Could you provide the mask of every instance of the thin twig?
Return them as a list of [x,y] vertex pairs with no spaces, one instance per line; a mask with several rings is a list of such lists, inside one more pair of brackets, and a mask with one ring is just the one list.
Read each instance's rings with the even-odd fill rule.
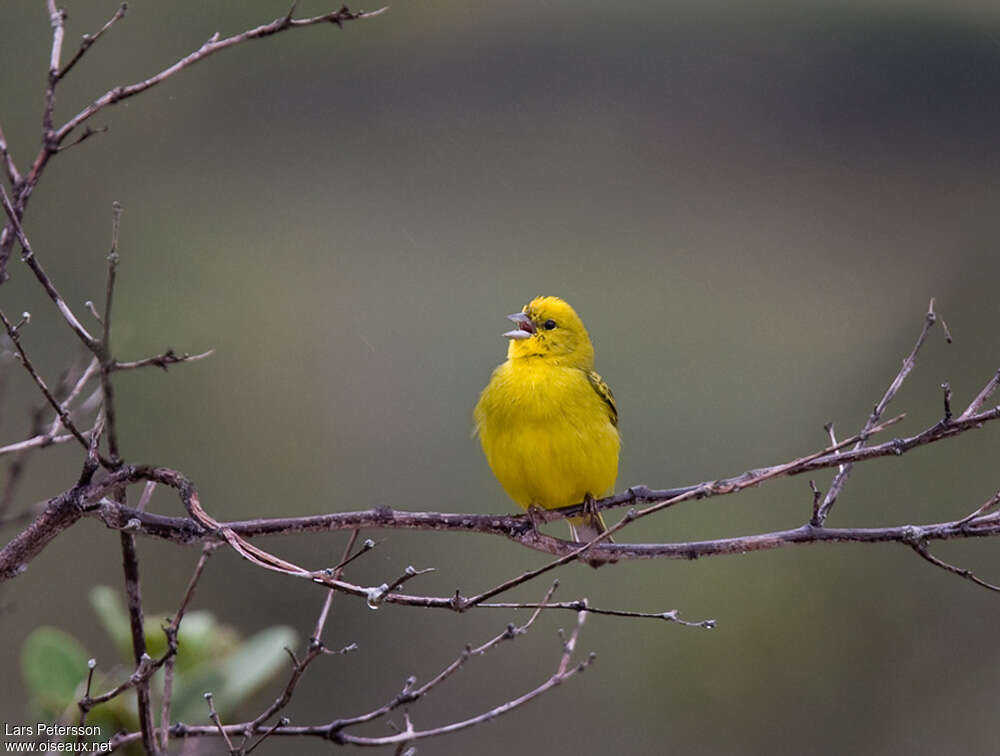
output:
[[[875,426],[915,365],[917,355],[924,343],[931,328],[938,319],[934,309],[935,300],[931,298],[921,331],[909,355],[905,358],[899,371],[873,410],[863,427],[861,435],[863,436]],[[812,521],[813,526],[823,526],[847,480],[853,467],[850,462],[842,466],[834,478],[822,503]],[[854,447],[855,451],[864,447],[867,439],[861,438]]]
[[110,372],[140,368],[148,366],[155,366],[166,370],[170,365],[201,360],[214,354],[214,349],[197,354],[184,353],[178,356],[172,349],[168,349],[164,353],[139,360],[128,362],[113,361],[108,368]]
[[66,12],[56,6],[54,0],[46,0],[51,25],[53,30],[53,34],[43,115],[43,134],[48,142],[51,138],[53,127],[53,115],[55,103],[55,90],[59,79],[60,61],[65,29]]
[[979,412],[984,403],[992,394],[1000,383],[1000,370],[998,370],[987,383],[975,398],[957,419],[964,420]]
[[12,191],[17,192],[22,179],[19,171],[10,153],[7,141],[1,126],[0,128],[0,160],[2,160],[7,177],[11,185]]
[[76,317],[41,266],[22,228],[17,215],[4,188],[0,184],[0,201],[8,218],[9,224],[22,247],[22,259],[31,269],[70,327],[88,349],[94,350],[97,344],[94,338]]
[[103,408],[107,426],[109,456],[113,464],[117,464],[121,459],[118,439],[113,389],[113,385],[110,376],[113,359],[111,351],[111,331],[113,298],[119,260],[118,246],[122,206],[115,200],[112,210],[112,240],[111,249],[107,257],[108,264],[105,305],[102,323],[103,331],[99,347],[95,352],[101,362],[101,383],[103,399]]
[[251,745],[247,748],[245,752],[247,756],[251,753],[265,740],[270,736],[273,735],[278,728],[288,726],[291,720],[287,717],[282,717],[273,725]]
[[[323,725],[305,726],[273,726],[267,729],[258,724],[252,732],[284,737],[314,736],[329,740],[335,743],[362,746],[390,746],[417,740],[441,736],[488,722],[531,701],[585,670],[593,663],[595,657],[592,653],[584,660],[574,665],[569,664],[579,638],[579,634],[586,617],[586,611],[577,612],[577,622],[568,640],[564,641],[556,671],[545,682],[524,694],[473,717],[426,730],[416,730],[409,726],[397,734],[384,737],[365,737],[342,732],[349,725],[372,721],[370,715],[338,720]],[[192,726],[177,724],[171,728],[171,735],[176,738],[215,736],[224,736],[232,751],[229,735],[245,734],[250,723],[223,726],[218,722],[213,726]],[[126,733],[114,736],[109,743],[112,750],[139,739],[139,733]],[[515,636],[516,632],[510,628],[479,648],[484,651],[490,646]],[[416,694],[412,677],[394,701],[401,697],[406,698]],[[476,653],[477,649],[467,649],[460,660]],[[374,711],[382,712],[386,705]],[[446,670],[455,666],[455,661]],[[439,674],[431,682],[438,680]]]
[[[95,356],[87,365],[76,382],[60,403],[62,407],[68,411],[71,404],[79,395],[84,387],[89,381],[95,375],[99,372],[99,362]],[[53,419],[48,432],[51,435],[56,435],[62,426],[62,421],[58,412]]]
[[66,76],[92,45],[118,21],[125,16],[127,9],[127,3],[123,1],[111,18],[102,27],[99,31],[92,35],[88,34],[84,34],[81,39],[81,43],[79,48],[71,60],[59,70],[56,79],[60,80]]
[[969,580],[991,591],[1000,592],[1000,586],[989,583],[976,576],[973,572],[967,569],[957,567],[940,559],[932,554],[929,550],[926,543],[921,539],[916,539],[909,543],[909,544],[914,551],[927,561],[947,571]]
[[109,127],[105,126],[96,128],[87,125],[84,129],[83,133],[70,143],[57,147],[53,151],[54,154],[61,153],[79,145],[96,135],[107,133]]
[[30,317],[26,312],[21,324],[13,325],[0,310],[0,320],[16,349],[22,364],[57,415],[62,424],[80,443],[84,448],[88,448],[88,439],[77,429],[65,407],[55,397],[44,380],[37,371],[24,349],[21,343],[19,331],[21,325],[28,322]]
[[205,544],[181,601],[178,609],[173,618],[164,630],[167,640],[167,649],[163,658],[164,669],[163,692],[161,706],[160,727],[158,739],[159,747],[163,752],[167,751],[169,740],[169,728],[173,689],[173,680],[175,659],[178,648],[178,635],[180,625],[187,607],[193,595],[198,582],[209,558],[216,548],[218,544]]
[[691,627],[706,629],[714,629],[717,625],[716,620],[712,619],[696,621],[689,621],[680,618],[678,610],[672,610],[661,612],[643,612],[592,607],[581,599],[576,601],[554,602],[545,604],[528,602],[524,603],[484,603],[477,605],[482,608],[501,609],[560,609],[576,611],[585,611],[591,614],[632,618],[641,618],[656,619]]
[[[300,662],[290,651],[293,666],[292,673],[284,688],[276,700],[249,723],[245,731],[243,743],[245,745],[251,733],[275,714],[281,711],[290,701],[298,683],[311,663],[321,655],[329,653],[348,653],[356,648],[356,644],[351,644],[336,652],[330,652],[322,643],[322,636],[332,603],[335,590],[331,587],[327,592],[305,655]],[[344,566],[353,559],[350,555],[361,531],[354,529],[346,543],[340,563],[333,569],[332,574],[335,579],[340,580]],[[355,557],[369,550],[364,547]],[[267,732],[272,735],[277,725]]]
[[353,12],[343,6],[338,10],[308,18],[294,19],[287,16],[280,17],[271,22],[220,40],[218,33],[214,35],[198,49],[151,77],[131,85],[115,87],[94,101],[69,120],[54,133],[55,142],[60,143],[75,129],[106,107],[138,94],[160,83],[181,71],[217,52],[251,40],[263,38],[293,28],[300,28],[317,24],[332,23],[340,26],[345,22],[372,17],[384,12],[386,8],[371,12]]
[[217,729],[218,733],[222,736],[226,743],[230,754],[236,754],[237,752],[226,730],[223,726],[214,705],[213,694],[207,691],[204,695],[209,709],[209,716]]
[[[348,21],[372,17],[384,12],[386,8],[371,12],[352,12],[345,6],[325,14],[309,18],[293,19],[289,14],[266,24],[222,40],[217,33],[197,50],[150,78],[132,85],[113,88],[86,107],[57,130],[53,126],[56,87],[60,80],[79,59],[79,54],[64,68],[60,69],[59,62],[63,40],[65,16],[55,5],[54,0],[46,0],[53,29],[53,40],[43,114],[42,144],[26,176],[21,178],[7,152],[4,139],[4,163],[9,177],[18,179],[11,184],[17,191],[10,222],[0,229],[0,285],[9,278],[6,267],[19,224],[29,200],[51,158],[65,148],[63,144],[70,134],[101,110],[122,100],[140,93],[220,50],[254,39],[261,38],[290,29],[324,23],[334,24],[339,27]],[[88,128],[73,144],[78,144],[101,130]],[[90,45],[118,18],[114,17],[91,41]]]
[[552,606],[549,602],[559,585],[558,581],[554,581],[541,601],[536,604],[533,612],[523,625],[508,624],[504,631],[477,647],[467,646],[458,657],[422,686],[416,687],[416,679],[412,677],[408,678],[399,694],[382,706],[364,714],[348,718],[339,719],[330,725],[332,731],[338,732],[348,727],[366,723],[385,716],[401,706],[413,703],[425,696],[466,664],[472,656],[481,656],[505,641],[512,640],[528,631],[543,610]]
[[[367,539],[361,551],[351,556],[352,551],[361,531],[355,528],[351,534],[345,546],[341,561],[334,569],[334,577],[341,579],[344,567],[354,559],[369,550],[368,544],[373,542]],[[327,594],[311,638],[311,644],[322,644],[322,636],[331,606],[335,590],[329,589]]]
[[[375,548],[376,544],[374,540],[369,538],[365,540],[360,549],[356,552],[346,557],[334,567],[334,572],[340,571],[358,558]],[[357,528],[354,533],[360,532]]]
[[[91,692],[94,673],[96,666],[96,659],[92,658],[88,660],[88,673],[83,700],[92,701]],[[82,727],[85,723],[89,708],[85,708],[81,705],[78,707],[81,709],[78,721],[78,725]]]
[[964,525],[984,515],[997,506],[1000,502],[1000,489],[994,495],[978,508],[956,523],[960,526]]
[[[8,454],[16,453],[30,449],[47,447],[51,445],[58,445],[73,440],[80,440],[70,433],[62,435],[51,436],[47,434],[36,435],[22,441],[0,447],[0,456]],[[84,439],[86,442],[89,432],[83,432]]]
[[81,715],[85,715],[96,706],[111,700],[125,692],[137,686],[140,682],[147,681],[158,668],[155,662],[147,655],[142,655],[135,669],[126,679],[116,686],[101,694],[91,695],[89,677],[86,694],[76,704],[81,711]]

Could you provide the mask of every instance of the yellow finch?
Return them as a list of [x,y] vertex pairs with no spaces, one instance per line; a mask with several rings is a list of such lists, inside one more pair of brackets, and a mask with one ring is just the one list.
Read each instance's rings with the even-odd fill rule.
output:
[[[610,388],[593,369],[594,349],[582,321],[570,305],[558,297],[544,296],[535,298],[518,313],[507,316],[518,327],[504,334],[509,340],[507,360],[495,369],[474,410],[475,426],[490,467],[509,496],[522,507],[558,508],[605,496],[613,490],[617,475],[620,442],[617,408]],[[607,529],[598,513],[570,519],[572,537],[578,541],[591,541]]]

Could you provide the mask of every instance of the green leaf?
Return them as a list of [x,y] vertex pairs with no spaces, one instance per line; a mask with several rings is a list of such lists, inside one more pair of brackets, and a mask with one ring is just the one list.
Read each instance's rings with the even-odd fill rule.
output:
[[293,648],[299,641],[295,630],[286,626],[274,626],[258,633],[237,647],[235,651],[225,658],[220,668],[223,682],[221,688],[214,690],[216,705],[219,712],[234,713],[238,706],[271,679],[276,674],[289,666],[289,658],[284,648]]
[[219,623],[211,612],[203,609],[186,613],[181,624],[178,638],[179,648],[176,665],[178,670],[184,670],[196,667],[208,660],[217,660],[222,658],[238,645],[239,639],[234,630],[230,627]]
[[22,647],[21,658],[22,674],[35,702],[43,713],[53,717],[57,715],[74,701],[79,686],[88,673],[88,657],[84,648],[70,635],[53,627],[43,626],[34,630],[26,639]]
[[108,586],[96,586],[90,592],[89,597],[91,605],[105,630],[126,659],[131,659],[132,641],[131,636],[130,621],[119,593]]
[[214,692],[222,687],[222,678],[217,666],[206,663],[184,673],[176,672],[173,690],[172,716],[175,721],[186,722],[208,722],[208,709],[204,696],[204,692]]

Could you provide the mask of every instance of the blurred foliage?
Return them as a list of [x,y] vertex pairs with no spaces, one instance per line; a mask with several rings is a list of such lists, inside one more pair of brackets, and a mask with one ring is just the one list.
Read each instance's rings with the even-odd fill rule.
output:
[[[186,613],[179,627],[173,686],[172,721],[195,722],[208,721],[205,692],[212,692],[217,711],[223,719],[234,719],[256,692],[288,668],[287,648],[294,648],[298,638],[294,630],[283,625],[267,628],[244,640],[235,629],[217,621],[210,611],[198,610]],[[22,675],[29,693],[28,710],[29,721],[76,723],[79,712],[76,704],[86,693],[88,654],[78,640],[63,630],[45,625],[36,628],[26,637],[21,650]],[[111,673],[96,668],[90,688],[93,697],[116,685],[134,669],[129,616],[118,593],[106,586],[95,586],[90,592],[90,603],[101,624],[119,652],[122,666]],[[139,728],[134,693],[128,692],[92,708],[85,723],[101,727],[102,738],[92,738],[93,742],[106,741],[114,732]],[[171,621],[167,615],[145,615],[144,624],[148,654],[155,660],[167,652],[166,637],[162,628]],[[159,712],[164,672],[160,669],[152,676],[150,687],[154,712]]]

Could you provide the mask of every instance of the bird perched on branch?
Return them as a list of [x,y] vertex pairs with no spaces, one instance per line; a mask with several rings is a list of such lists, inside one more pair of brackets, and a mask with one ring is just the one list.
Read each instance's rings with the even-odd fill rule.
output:
[[[540,296],[531,301],[521,312],[507,316],[517,327],[503,335],[509,339],[507,361],[496,367],[474,410],[475,426],[490,467],[509,496],[522,507],[556,508],[590,501],[611,493],[616,482],[620,444],[617,407],[611,390],[593,368],[594,348],[581,319],[570,305],[558,297]],[[591,541],[607,529],[599,513],[595,511],[569,520],[573,539],[584,542]]]

